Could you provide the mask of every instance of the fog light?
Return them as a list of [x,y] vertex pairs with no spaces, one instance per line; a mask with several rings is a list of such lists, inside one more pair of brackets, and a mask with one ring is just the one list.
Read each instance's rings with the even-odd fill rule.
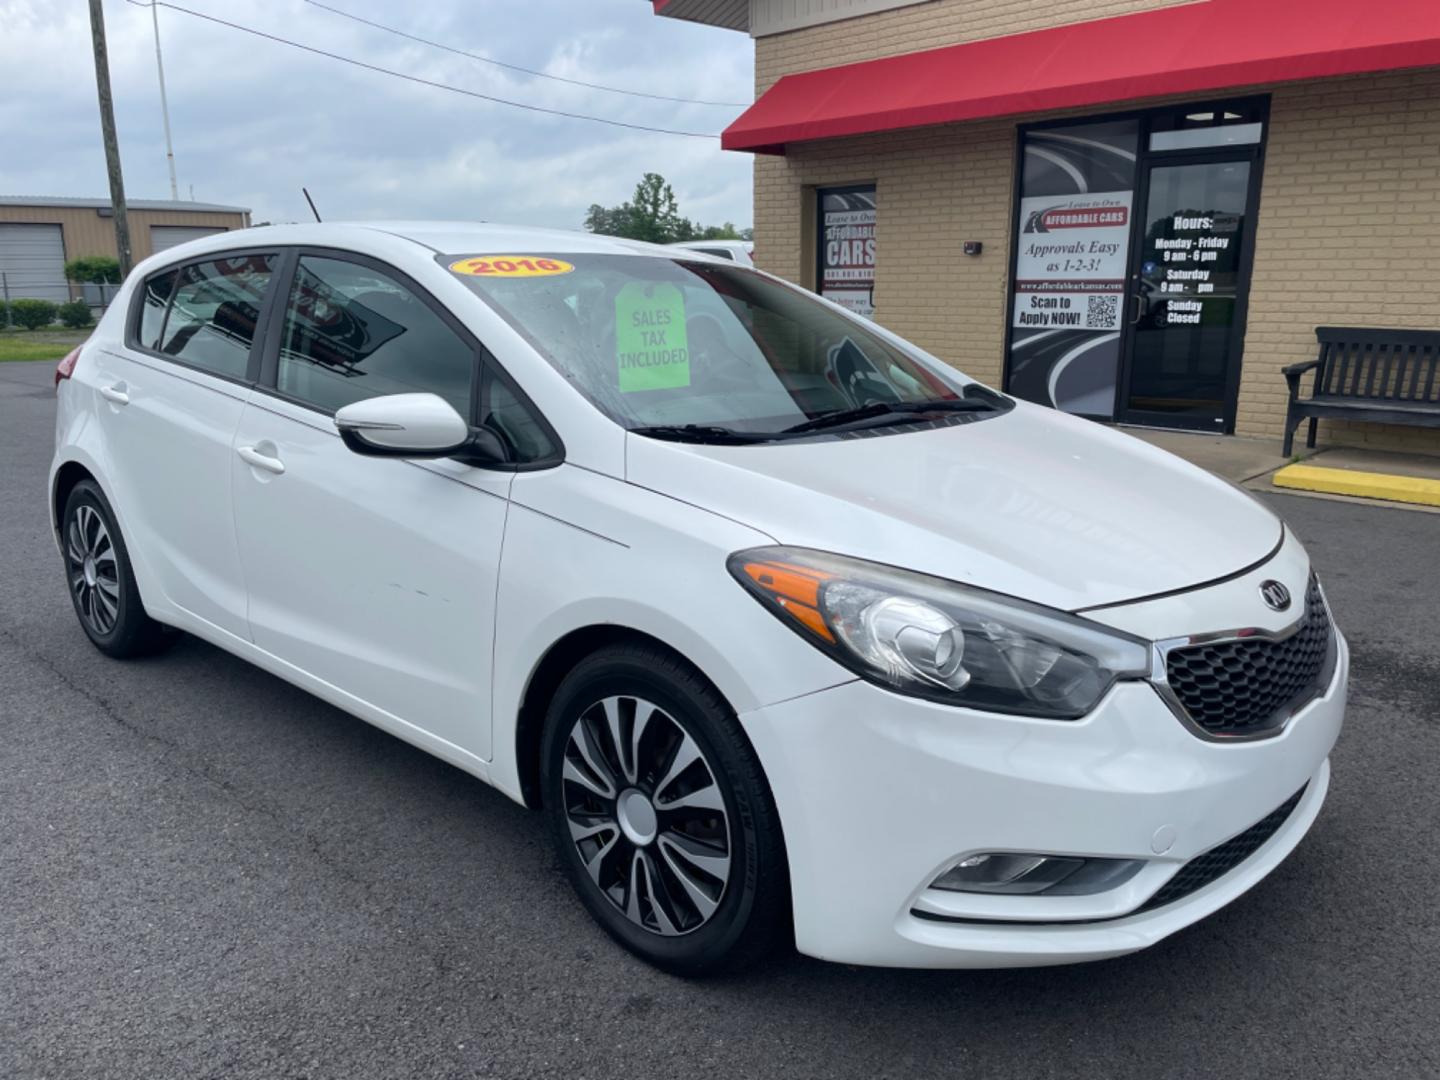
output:
[[1143,867],[1143,860],[1135,860],[1010,853],[983,853],[967,856],[933,881],[930,887],[950,891],[1016,895],[1081,895],[1102,892],[1125,882]]

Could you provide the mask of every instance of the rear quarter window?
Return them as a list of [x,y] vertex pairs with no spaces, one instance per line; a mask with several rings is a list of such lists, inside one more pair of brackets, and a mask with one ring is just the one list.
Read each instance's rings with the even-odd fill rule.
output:
[[134,339],[146,349],[157,349],[170,299],[179,271],[173,268],[147,278],[141,289],[140,310]]

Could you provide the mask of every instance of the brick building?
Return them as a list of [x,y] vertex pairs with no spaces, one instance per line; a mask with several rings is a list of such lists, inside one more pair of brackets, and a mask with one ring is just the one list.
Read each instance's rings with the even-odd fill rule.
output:
[[[1020,396],[1100,419],[1269,437],[1281,435],[1286,395],[1281,367],[1314,356],[1316,325],[1440,328],[1440,4],[1432,0],[668,0],[653,0],[657,13],[751,33],[756,49],[756,103],[725,130],[725,148],[754,152],[756,261],[762,267],[834,297],[976,376]],[[1440,432],[1322,421],[1321,441],[1440,451]]]

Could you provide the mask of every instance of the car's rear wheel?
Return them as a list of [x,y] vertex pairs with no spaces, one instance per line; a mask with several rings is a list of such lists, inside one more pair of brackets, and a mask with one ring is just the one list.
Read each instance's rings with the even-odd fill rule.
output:
[[567,874],[588,910],[615,939],[652,964],[680,974],[696,975],[746,966],[768,951],[788,928],[789,898],[783,842],[773,799],[760,765],[726,702],[695,670],[659,648],[636,644],[607,648],[580,662],[561,683],[548,711],[542,749],[543,797],[554,842]]
[[148,654],[163,648],[174,639],[174,632],[149,617],[144,609],[122,535],[107,501],[96,483],[83,479],[69,492],[62,515],[61,538],[70,596],[82,628],[95,646],[112,657],[122,658]]

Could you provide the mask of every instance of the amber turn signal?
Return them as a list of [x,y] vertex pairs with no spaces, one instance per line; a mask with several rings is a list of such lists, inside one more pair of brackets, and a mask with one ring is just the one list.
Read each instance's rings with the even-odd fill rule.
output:
[[744,573],[782,610],[823,641],[834,644],[835,639],[818,608],[819,589],[823,581],[833,576],[827,573],[791,564],[776,562],[747,562],[743,564]]

